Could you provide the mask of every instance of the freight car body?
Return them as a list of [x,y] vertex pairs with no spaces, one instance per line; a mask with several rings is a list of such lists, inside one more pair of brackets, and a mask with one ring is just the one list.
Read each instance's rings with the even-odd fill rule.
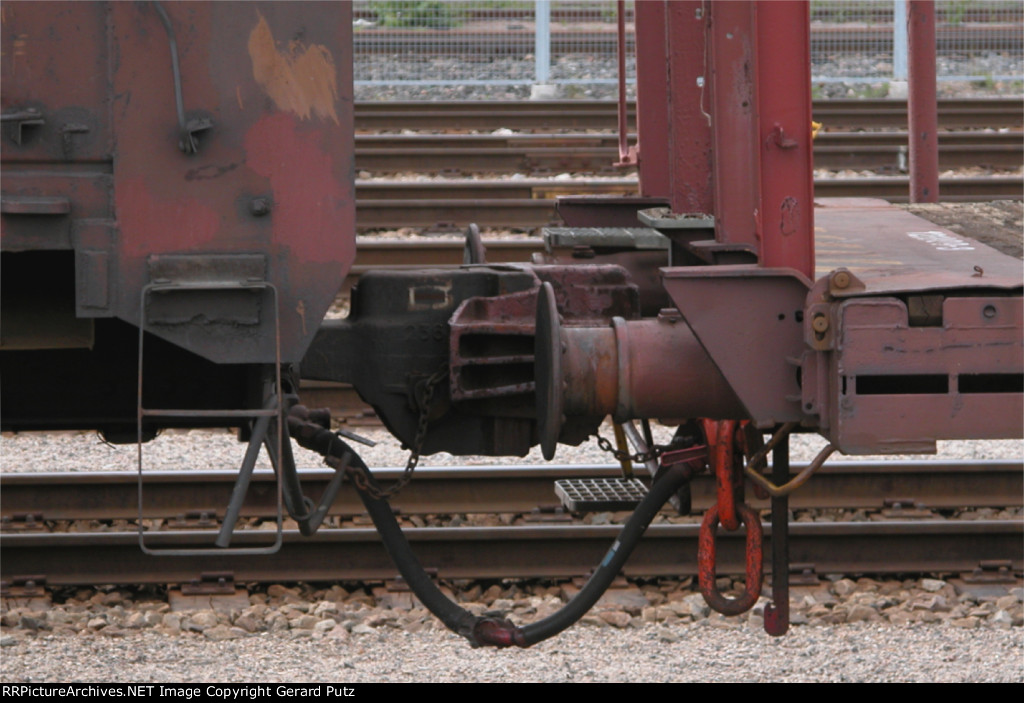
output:
[[[681,1],[637,3],[639,150],[621,154],[624,161],[639,159],[642,198],[576,202],[570,230],[551,235],[590,263],[552,252],[530,266],[486,266],[478,242],[468,241],[469,265],[456,270],[374,271],[362,276],[346,320],[320,322],[354,257],[350,11],[346,3],[4,3],[3,8],[3,429],[96,428],[113,440],[143,441],[161,426],[239,425],[251,439],[216,546],[227,548],[260,443],[265,442],[280,478],[284,504],[306,535],[317,529],[344,477],[349,475],[401,573],[425,605],[474,644],[527,646],[567,627],[598,599],[661,506],[674,495],[685,509],[690,474],[709,467],[718,479],[718,502],[701,525],[700,585],[710,604],[725,613],[738,613],[758,600],[762,570],[760,517],[742,502],[747,477],[772,494],[772,573],[787,574],[786,497],[809,473],[788,484],[788,434],[817,431],[831,442],[808,472],[834,452],[887,453],[933,451],[936,439],[1020,437],[1024,397],[1024,313],[1020,263],[876,202],[815,202],[812,191],[808,13],[805,2],[708,3]],[[635,442],[635,454],[657,478],[588,584],[563,612],[526,627],[467,612],[445,599],[413,557],[381,489],[357,454],[329,429],[329,417],[296,404],[294,365],[305,378],[352,382],[395,435],[413,450],[410,473],[420,453],[522,454],[539,442],[550,459],[559,443],[583,442],[609,414]],[[747,592],[731,600],[716,591],[714,537],[719,525],[747,530]],[[323,454],[338,474],[316,505],[301,493],[288,435]],[[680,428],[672,445],[654,448],[630,422],[675,417]],[[773,635],[787,630],[787,582],[777,578],[764,624]],[[609,219],[644,225],[640,230],[607,229]],[[775,455],[770,480],[763,472],[768,451]]]
[[[2,7],[2,282],[3,428],[8,429],[97,428],[111,439],[136,441],[137,409],[220,411],[263,407],[261,376],[301,359],[355,256],[351,48],[351,7],[346,3],[147,3],[11,2]],[[224,424],[224,415],[147,414],[143,421],[145,437],[166,425]],[[143,398],[138,400],[137,356],[142,356]],[[138,328],[147,330],[141,349]]]

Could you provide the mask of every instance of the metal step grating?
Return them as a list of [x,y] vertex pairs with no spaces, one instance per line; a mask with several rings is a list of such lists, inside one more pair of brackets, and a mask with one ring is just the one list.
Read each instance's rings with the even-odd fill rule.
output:
[[639,479],[610,479],[596,478],[594,479],[564,479],[555,482],[555,491],[566,508],[571,511],[576,512],[627,510],[635,508],[647,494],[647,489]]

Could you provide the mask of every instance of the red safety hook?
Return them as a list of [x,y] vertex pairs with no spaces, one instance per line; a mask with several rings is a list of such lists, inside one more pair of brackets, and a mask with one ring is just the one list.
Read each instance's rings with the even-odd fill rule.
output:
[[739,427],[740,423],[734,420],[703,420],[703,425],[709,449],[709,458],[717,483],[717,505],[722,526],[731,531],[738,530],[740,523],[737,513],[737,505],[744,503],[744,486],[743,459],[744,439]]
[[716,584],[716,548],[715,539],[719,522],[719,512],[716,506],[709,508],[700,528],[698,555],[698,579],[700,590],[709,606],[724,615],[737,615],[746,611],[754,606],[761,594],[763,577],[762,558],[762,528],[758,514],[743,503],[737,509],[741,522],[747,527],[746,546],[746,582],[744,592],[737,598],[727,598],[718,591]]
[[[703,425],[717,486],[717,503],[709,509],[702,523],[699,536],[698,567],[699,587],[709,606],[726,615],[736,615],[753,607],[760,595],[763,579],[762,529],[759,515],[745,504],[743,463],[746,447],[744,424],[734,420],[704,420]],[[736,531],[742,523],[747,528],[746,549],[746,585],[744,593],[740,597],[732,599],[722,596],[715,586],[716,564],[716,552],[715,539],[719,523],[728,531]]]

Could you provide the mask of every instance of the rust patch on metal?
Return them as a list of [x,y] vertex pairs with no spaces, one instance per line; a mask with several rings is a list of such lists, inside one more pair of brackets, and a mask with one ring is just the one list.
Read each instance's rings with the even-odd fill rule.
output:
[[780,206],[781,214],[780,230],[783,235],[790,235],[796,232],[800,225],[800,219],[801,215],[798,201],[794,198],[790,196],[785,198]]
[[[280,112],[260,119],[245,135],[246,165],[256,173],[270,179],[273,196],[273,211],[271,215],[274,246],[287,247],[291,261],[299,263],[314,262],[328,263],[354,260],[355,237],[344,235],[352,231],[348,211],[352,204],[351,182],[345,182],[335,168],[341,168],[332,154],[324,150],[324,139],[316,134],[300,133],[297,128],[297,118]],[[303,237],[296,237],[294,232],[303,232]]]
[[253,65],[254,78],[280,110],[287,111],[303,119],[314,117],[339,122],[334,106],[338,97],[334,62],[330,51],[322,45],[314,44],[307,46],[296,40],[291,41],[286,50],[279,50],[266,19],[260,13],[260,20],[249,36],[248,49]]

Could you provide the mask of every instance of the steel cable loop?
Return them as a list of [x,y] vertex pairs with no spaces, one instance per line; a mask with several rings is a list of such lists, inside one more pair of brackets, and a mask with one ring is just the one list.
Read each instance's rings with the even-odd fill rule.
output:
[[718,506],[709,508],[701,525],[699,536],[698,559],[698,580],[700,591],[711,608],[725,615],[737,615],[750,609],[755,605],[761,593],[763,581],[763,531],[758,513],[744,504],[740,504],[737,509],[741,521],[747,528],[745,555],[746,584],[744,592],[738,598],[727,598],[720,593],[716,584],[716,548],[715,539],[719,522]]

